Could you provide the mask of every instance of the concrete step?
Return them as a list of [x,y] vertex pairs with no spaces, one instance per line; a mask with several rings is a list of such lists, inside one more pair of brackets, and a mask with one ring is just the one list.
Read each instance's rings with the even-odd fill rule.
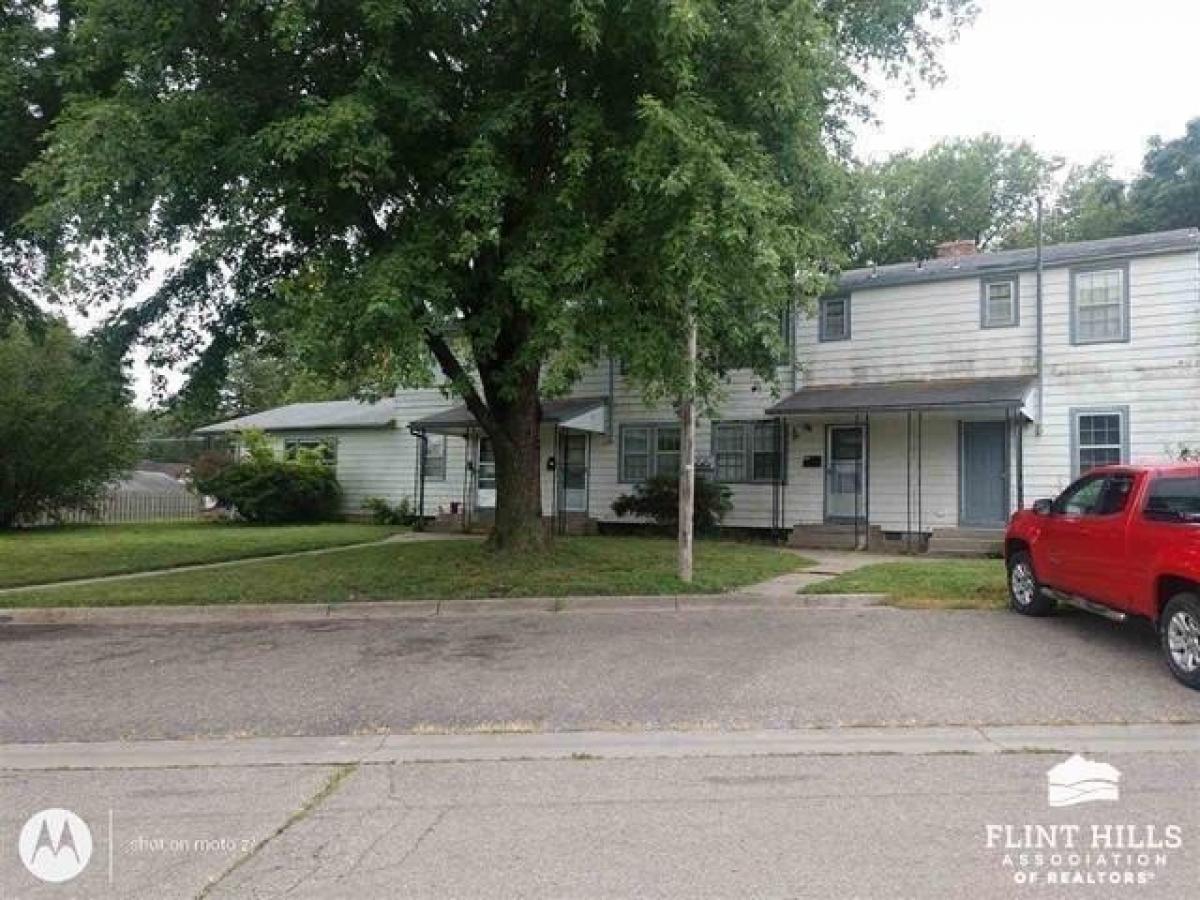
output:
[[928,551],[930,555],[942,557],[982,558],[1002,555],[1004,534],[1003,529],[962,527],[935,530],[931,537]]
[[789,546],[800,548],[819,549],[855,549],[856,543],[865,540],[866,528],[861,525],[856,536],[854,525],[816,523],[796,525],[791,532],[788,542]]

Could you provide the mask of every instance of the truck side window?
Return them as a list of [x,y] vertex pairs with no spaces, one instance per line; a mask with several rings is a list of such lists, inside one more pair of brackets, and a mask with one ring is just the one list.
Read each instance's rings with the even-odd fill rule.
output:
[[1084,477],[1069,487],[1058,497],[1054,504],[1054,513],[1074,516],[1094,514],[1101,500],[1106,478],[1101,475]]
[[1132,492],[1133,482],[1133,477],[1129,475],[1118,474],[1108,477],[1095,514],[1100,515],[1115,515],[1124,511]]
[[1191,476],[1183,477],[1168,477],[1157,478],[1151,485],[1148,494],[1144,514],[1147,519],[1169,522],[1200,522],[1200,477]]

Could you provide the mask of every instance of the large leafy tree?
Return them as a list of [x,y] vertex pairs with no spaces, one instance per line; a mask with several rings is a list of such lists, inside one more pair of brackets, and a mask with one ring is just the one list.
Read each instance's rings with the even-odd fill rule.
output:
[[1176,139],[1167,141],[1158,136],[1151,138],[1143,163],[1142,171],[1132,184],[1130,198],[1137,224],[1142,230],[1162,230],[1200,226],[1200,117],[1187,123],[1184,135]]
[[[1113,174],[1109,159],[1101,158],[1091,163],[1072,166],[1053,196],[1044,216],[1044,237],[1046,241],[1056,243],[1100,239],[1137,231],[1134,210],[1129,200],[1127,183]],[[1007,235],[1005,245],[1011,247],[1032,247],[1037,241],[1037,221],[1031,217]]]
[[40,312],[31,291],[38,274],[38,256],[19,224],[34,202],[32,189],[18,178],[40,150],[40,142],[60,108],[63,52],[71,24],[73,4],[65,1],[51,8],[39,0],[6,0],[0,7],[0,328],[14,318],[35,320]]
[[732,363],[769,370],[778,354],[776,316],[796,295],[817,291],[828,260],[831,151],[843,140],[842,117],[855,112],[868,66],[931,71],[938,43],[974,11],[969,0],[570,0],[80,0],[67,79],[71,89],[46,152],[27,174],[44,201],[26,220],[45,236],[57,277],[76,280],[97,300],[120,298],[166,253],[176,262],[160,290],[116,324],[127,339],[156,326],[171,350],[203,353],[196,371],[221,373],[225,355],[260,331],[298,330],[296,345],[350,377],[415,383],[428,379],[431,362],[453,383],[495,446],[499,491],[495,544],[516,549],[541,543],[538,450],[541,398],[602,354],[620,355],[650,395],[678,396],[685,369],[679,352],[688,308],[699,320],[705,389]]
[[932,257],[939,242],[972,239],[983,250],[1001,245],[1032,216],[1038,194],[1046,188],[1060,161],[1042,156],[1027,142],[1008,142],[995,135],[986,134],[976,137],[945,140],[918,154],[904,153],[850,171],[843,223],[843,240],[856,264],[882,264]]
[[10,323],[0,341],[0,529],[65,509],[89,507],[112,479],[132,467],[136,457],[137,422],[121,366],[104,349],[79,340],[62,321],[50,319],[33,332],[23,323]]

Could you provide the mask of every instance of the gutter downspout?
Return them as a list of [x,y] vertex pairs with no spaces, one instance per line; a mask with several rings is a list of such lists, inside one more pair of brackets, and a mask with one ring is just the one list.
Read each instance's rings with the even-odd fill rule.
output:
[[1037,210],[1036,227],[1037,233],[1036,256],[1036,373],[1038,393],[1036,433],[1040,437],[1043,432],[1045,401],[1044,350],[1044,295],[1043,291],[1044,271],[1044,199],[1039,195],[1037,199]]
[[608,358],[608,403],[606,409],[606,433],[610,441],[614,438],[614,411],[613,409],[615,401],[615,363],[611,356]]

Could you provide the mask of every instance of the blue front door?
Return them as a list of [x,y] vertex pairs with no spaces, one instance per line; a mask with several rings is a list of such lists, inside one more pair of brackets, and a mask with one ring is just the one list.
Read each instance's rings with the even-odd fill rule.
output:
[[1006,435],[1005,422],[961,422],[960,483],[961,487],[960,510],[960,523],[964,525],[989,526],[1001,526],[1006,522],[1008,509]]

